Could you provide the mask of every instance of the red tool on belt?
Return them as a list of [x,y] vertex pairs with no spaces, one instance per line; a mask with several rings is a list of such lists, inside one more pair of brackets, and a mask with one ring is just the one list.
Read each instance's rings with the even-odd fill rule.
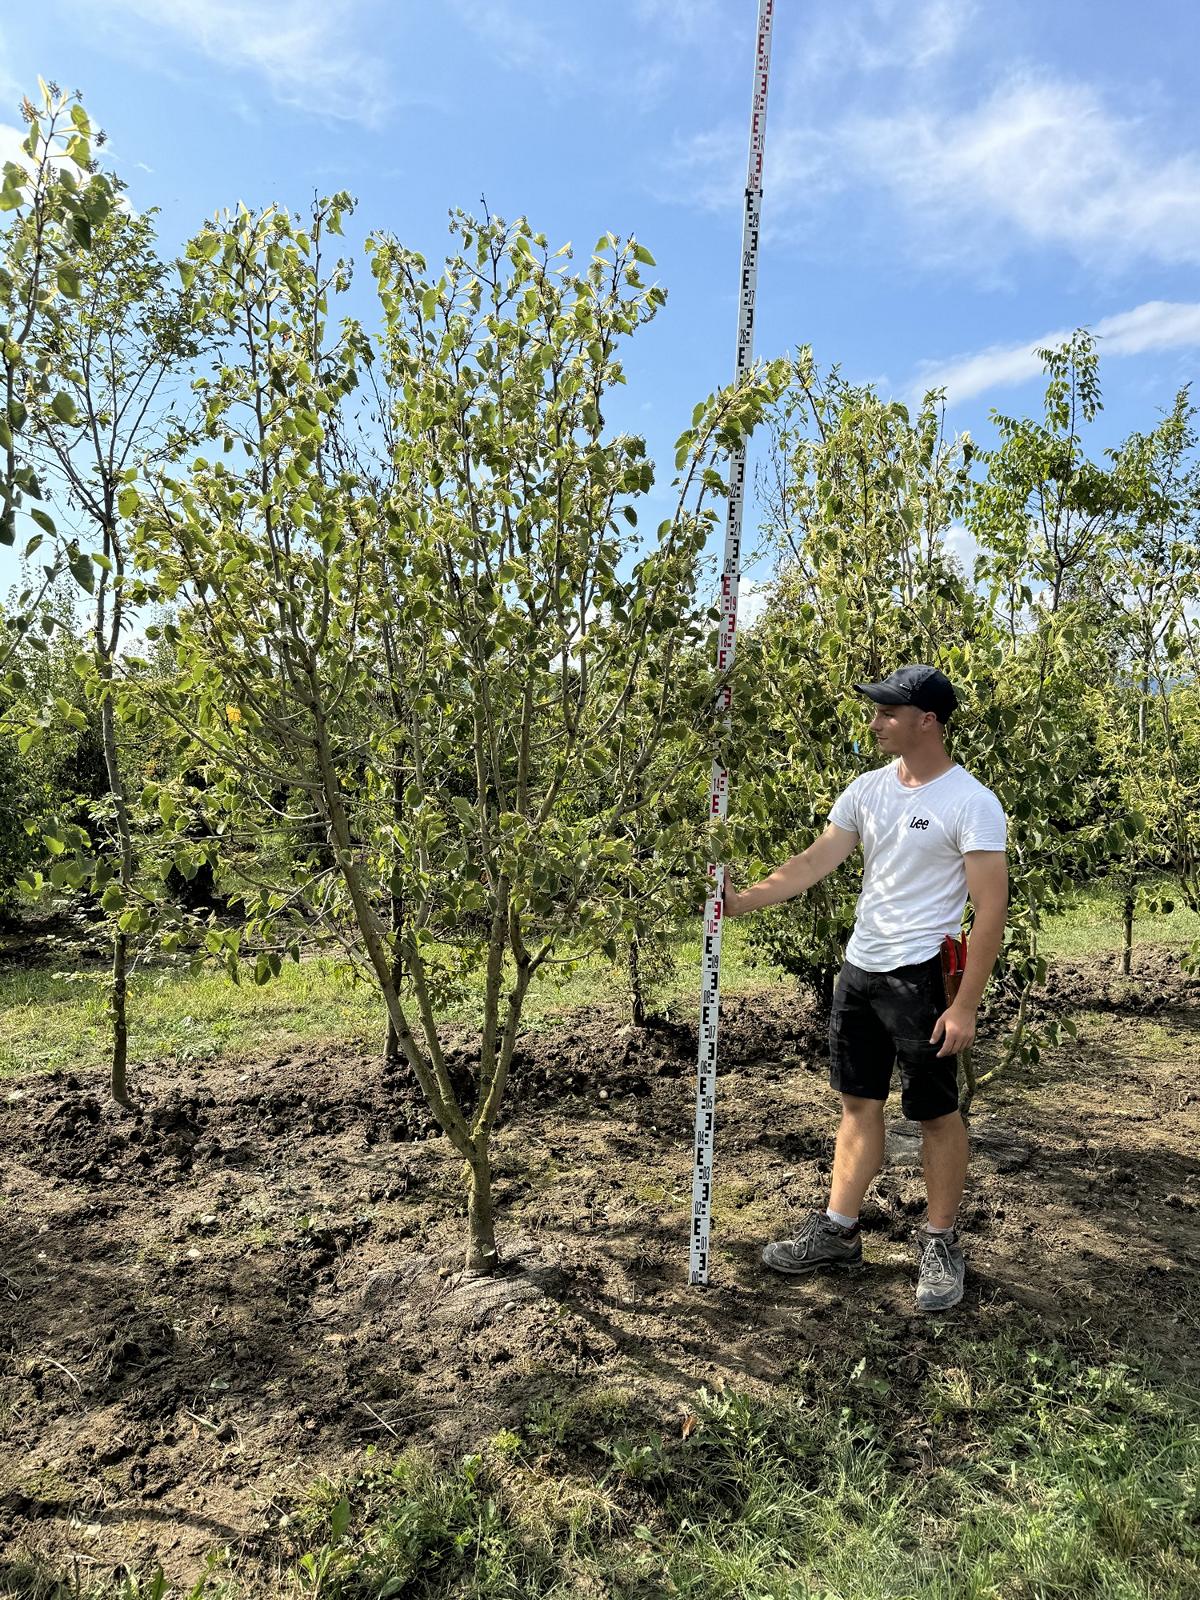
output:
[[967,937],[965,933],[958,938],[950,935],[945,936],[942,943],[940,953],[947,1004],[952,1004],[957,994],[965,968],[967,959]]

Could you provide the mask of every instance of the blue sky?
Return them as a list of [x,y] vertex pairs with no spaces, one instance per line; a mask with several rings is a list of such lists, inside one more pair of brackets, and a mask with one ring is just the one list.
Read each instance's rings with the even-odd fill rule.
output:
[[[0,20],[0,123],[17,124],[16,100],[41,75],[82,90],[138,209],[159,206],[163,248],[173,253],[209,213],[239,201],[304,206],[313,193],[346,187],[360,198],[351,238],[385,227],[433,259],[444,250],[447,208],[486,200],[493,213],[524,214],[557,245],[571,239],[585,254],[601,232],[635,233],[655,254],[668,306],[628,352],[629,387],[610,420],[645,433],[668,481],[671,443],[699,398],[730,377],[756,0],[54,0]],[[1055,0],[777,0],[767,145],[757,353],[768,356],[811,341],[819,361],[908,399],[928,380],[948,385],[951,425],[989,439],[988,410],[1034,408],[1040,391],[1029,347],[1082,323],[1101,332],[1106,410],[1098,445],[1152,422],[1200,358],[1200,138],[1196,97],[1200,9],[1179,0]],[[0,590],[16,575],[12,557],[0,551]]]

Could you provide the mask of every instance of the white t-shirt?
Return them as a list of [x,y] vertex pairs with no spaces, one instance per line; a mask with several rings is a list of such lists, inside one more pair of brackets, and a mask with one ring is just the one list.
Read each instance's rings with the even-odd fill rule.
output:
[[840,828],[858,833],[864,852],[863,885],[857,902],[855,927],[846,952],[847,960],[869,971],[886,971],[927,960],[937,953],[946,934],[959,935],[967,896],[965,852],[1006,850],[1006,819],[996,796],[958,765],[914,789],[900,783],[897,761],[857,777],[833,804],[829,820]]

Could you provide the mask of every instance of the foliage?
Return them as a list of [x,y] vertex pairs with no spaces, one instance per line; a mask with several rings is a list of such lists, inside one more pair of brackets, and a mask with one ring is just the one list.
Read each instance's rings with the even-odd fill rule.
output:
[[[24,391],[29,443],[45,465],[40,477],[71,507],[97,548],[70,568],[91,601],[90,647],[76,651],[72,665],[86,712],[59,696],[40,707],[22,736],[23,746],[36,745],[57,719],[98,730],[104,784],[85,816],[69,825],[47,820],[41,835],[55,856],[49,880],[58,889],[81,890],[95,900],[108,923],[112,958],[108,988],[113,1038],[110,1079],[113,1098],[127,1104],[127,980],[141,938],[178,915],[163,886],[161,831],[148,861],[139,846],[149,830],[133,806],[122,756],[123,734],[148,720],[122,659],[137,594],[127,586],[128,521],[138,505],[137,480],[166,446],[163,434],[181,432],[164,399],[173,378],[197,357],[206,317],[156,254],[152,214],[133,215],[119,206],[110,210],[92,230],[89,249],[74,271],[72,295],[48,303],[29,331]],[[45,879],[35,871],[30,890],[41,893]]]
[[[308,226],[278,210],[227,214],[193,240],[183,269],[225,330],[218,369],[197,384],[220,459],[197,458],[163,480],[143,520],[142,564],[181,618],[162,630],[176,650],[177,678],[159,704],[197,746],[227,837],[250,834],[296,802],[322,834],[325,852],[299,851],[274,883],[251,871],[246,927],[222,935],[232,967],[243,935],[259,949],[255,978],[264,982],[296,948],[297,926],[330,929],[378,986],[399,1047],[468,1172],[470,1266],[489,1270],[495,1260],[488,1148],[531,979],[561,946],[614,949],[632,900],[696,890],[703,824],[664,806],[655,764],[670,737],[697,738],[711,719],[711,687],[675,666],[711,625],[695,596],[698,563],[714,514],[701,503],[722,481],[706,460],[747,433],[773,398],[781,373],[761,374],[700,406],[681,444],[678,511],[638,547],[635,502],[654,479],[640,438],[605,434],[604,395],[623,379],[619,346],[658,310],[664,294],[641,278],[645,247],[606,235],[582,272],[525,224],[455,217],[457,248],[435,279],[420,258],[387,237],[369,244],[383,313],[380,360],[355,319],[331,317],[350,280],[350,263],[325,257],[350,208],[342,194],[319,203]],[[486,971],[481,1062],[472,1105],[460,1103],[445,1067],[437,1021],[461,974],[478,964]],[[651,856],[637,862],[627,835],[631,814],[657,818]],[[370,421],[385,447],[372,453],[357,397],[367,378],[379,405]]]
[[[741,839],[760,861],[795,852],[824,828],[832,801],[869,762],[861,705],[848,690],[853,682],[877,679],[902,660],[926,660],[945,665],[948,650],[976,630],[978,605],[942,544],[946,527],[962,507],[970,443],[946,444],[932,399],[912,421],[905,407],[832,374],[822,383],[806,351],[801,354],[774,433],[767,533],[778,555],[778,573],[767,612],[739,649],[733,816]],[[774,961],[828,991],[853,921],[851,874],[846,870],[787,907],[756,919],[754,940]]]
[[[21,110],[28,129],[19,159],[5,162],[0,190],[0,215],[5,216],[0,239],[0,544],[12,546],[18,538],[21,516],[28,516],[38,529],[23,547],[29,560],[49,537],[54,555],[40,579],[21,591],[12,610],[0,615],[0,669],[19,640],[39,621],[44,596],[61,571],[90,572],[90,560],[76,538],[60,534],[44,504],[45,488],[23,445],[30,416],[25,394],[31,370],[31,349],[45,318],[57,304],[80,295],[80,268],[92,246],[94,230],[110,212],[115,194],[110,179],[96,168],[92,147],[103,142],[78,99],[39,79],[40,105],[26,98]],[[69,394],[50,398],[65,423],[78,414]]]
[[[1094,345],[1082,334],[1043,355],[1048,378],[1043,416],[1036,420],[995,415],[998,446],[979,456],[969,439],[944,440],[936,395],[927,396],[917,417],[834,374],[821,383],[803,352],[775,437],[768,527],[779,557],[771,604],[741,652],[735,827],[746,848],[762,861],[793,853],[822,829],[835,795],[869,763],[863,709],[848,690],[904,661],[928,661],[943,668],[961,693],[949,740],[953,755],[997,794],[1009,818],[1013,895],[999,977],[1022,996],[1007,1058],[1035,1058],[1048,1038],[1027,1027],[1027,994],[1046,974],[1038,939],[1046,915],[1078,879],[1118,863],[1127,874],[1173,863],[1186,881],[1200,793],[1182,712],[1188,701],[1187,609],[1197,581],[1193,439],[1186,397],[1153,435],[1133,437],[1102,466],[1088,458],[1083,433],[1101,405]],[[787,969],[828,987],[853,919],[848,871],[791,906],[756,919],[755,941]],[[1143,729],[1153,701],[1154,732],[1137,760],[1124,739],[1134,694],[1141,696]],[[978,553],[970,574],[950,551],[955,530],[973,535]],[[1129,668],[1139,647],[1151,662],[1137,674]]]

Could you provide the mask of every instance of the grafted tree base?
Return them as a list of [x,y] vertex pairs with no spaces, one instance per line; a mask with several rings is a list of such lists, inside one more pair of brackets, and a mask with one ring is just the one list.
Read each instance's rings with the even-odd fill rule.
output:
[[445,1288],[433,1311],[433,1320],[442,1325],[454,1327],[478,1327],[489,1321],[502,1318],[509,1312],[560,1291],[565,1280],[557,1254],[540,1242],[523,1239],[508,1240],[502,1255],[502,1263],[496,1272],[489,1274],[462,1272],[445,1280]]

